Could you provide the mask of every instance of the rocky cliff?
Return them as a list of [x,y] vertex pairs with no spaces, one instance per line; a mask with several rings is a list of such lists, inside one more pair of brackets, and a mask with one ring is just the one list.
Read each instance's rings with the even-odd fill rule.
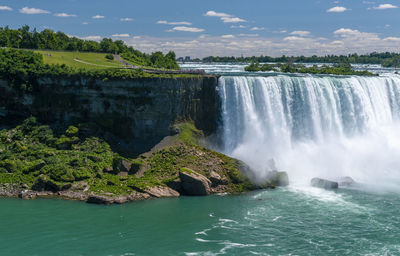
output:
[[213,133],[217,127],[220,103],[217,93],[218,78],[214,76],[196,76],[185,78],[143,78],[126,81],[113,81],[81,78],[77,79],[69,78],[58,79],[42,78],[32,83],[36,85],[29,91],[22,91],[20,86],[16,89],[5,81],[0,81],[0,126],[16,125],[31,115],[36,117],[42,123],[51,125],[56,130],[64,131],[70,125],[79,126],[81,131],[86,131],[88,136],[94,135],[103,138],[111,145],[114,150],[131,156],[135,156],[149,150],[171,132],[170,128],[173,123],[180,120],[193,120],[196,126],[207,134]]

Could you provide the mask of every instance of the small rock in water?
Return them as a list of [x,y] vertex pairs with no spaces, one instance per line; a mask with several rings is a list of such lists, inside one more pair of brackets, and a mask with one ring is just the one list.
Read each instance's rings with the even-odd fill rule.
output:
[[349,187],[350,186],[354,185],[356,183],[355,180],[348,176],[344,176],[346,177],[340,177],[337,179],[339,186]]
[[313,178],[311,181],[311,186],[326,189],[337,189],[339,186],[338,182],[332,181],[327,180],[319,178]]

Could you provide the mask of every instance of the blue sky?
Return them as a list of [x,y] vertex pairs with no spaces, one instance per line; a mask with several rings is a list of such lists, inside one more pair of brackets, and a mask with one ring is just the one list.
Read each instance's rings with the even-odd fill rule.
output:
[[366,1],[358,0],[329,1],[315,0],[163,0],[62,0],[0,0],[0,26],[8,25],[13,28],[26,24],[39,30],[46,28],[63,31],[69,35],[98,40],[103,37],[110,37],[123,40],[142,51],[150,52],[158,50],[166,51],[175,50],[178,55],[188,55],[201,57],[209,55],[283,55],[313,55],[337,54],[355,52],[362,53],[374,51],[400,51],[400,0],[391,0],[387,1],[375,0]]

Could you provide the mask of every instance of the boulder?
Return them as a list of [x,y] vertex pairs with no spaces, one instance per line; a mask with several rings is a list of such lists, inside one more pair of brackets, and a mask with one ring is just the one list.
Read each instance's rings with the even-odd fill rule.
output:
[[79,191],[73,191],[67,190],[69,191],[62,191],[58,192],[58,195],[63,198],[74,200],[86,201],[88,199],[88,195],[86,193]]
[[132,164],[129,162],[125,160],[121,160],[118,166],[118,168],[120,171],[121,172],[129,172],[131,169]]
[[288,174],[285,172],[278,171],[274,170],[276,171],[271,171],[267,173],[267,180],[271,185],[276,186],[287,186],[289,185],[289,181]]
[[339,185],[338,182],[332,181],[327,180],[319,178],[313,178],[311,181],[311,186],[326,189],[337,189]]
[[339,177],[337,180],[337,181],[339,185],[339,186],[348,187],[354,185],[356,182],[351,177],[347,176],[343,177]]
[[210,172],[210,180],[212,184],[212,187],[215,187],[219,185],[227,185],[228,183],[228,181],[226,177],[220,175],[216,172],[212,170]]
[[166,197],[179,197],[180,195],[178,192],[168,187],[157,186],[155,187],[150,187],[145,189],[145,192],[152,196],[157,198]]
[[181,181],[179,178],[176,178],[176,179],[169,181],[166,183],[165,184],[170,188],[176,191],[181,192],[182,192],[182,188]]
[[179,176],[181,180],[182,188],[185,195],[200,196],[209,195],[211,192],[211,181],[204,176],[191,170],[186,168],[182,168],[179,174]]

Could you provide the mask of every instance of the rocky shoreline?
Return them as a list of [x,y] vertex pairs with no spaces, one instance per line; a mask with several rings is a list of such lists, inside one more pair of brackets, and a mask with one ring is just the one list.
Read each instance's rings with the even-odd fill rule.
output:
[[118,204],[146,199],[185,196],[203,196],[220,193],[235,194],[262,188],[272,188],[283,185],[287,185],[288,179],[285,173],[273,171],[261,184],[254,184],[251,179],[252,170],[242,162],[207,148],[200,142],[205,140],[203,133],[195,127],[193,123],[188,122],[177,124],[171,128],[171,135],[166,137],[148,152],[140,155],[134,159],[123,157],[113,151],[107,143],[99,138],[82,136],[79,128],[71,126],[61,135],[56,135],[49,127],[38,124],[34,117],[26,120],[23,124],[12,129],[0,131],[0,197],[16,197],[24,199],[47,198],[58,198],[83,201],[88,203],[105,204]]
[[[226,177],[222,177],[217,173],[212,171],[211,179],[208,178],[187,168],[182,168],[179,174],[180,180],[173,185],[176,190],[166,186],[160,186],[150,187],[143,190],[136,188],[139,191],[134,191],[127,195],[117,195],[110,193],[96,194],[89,192],[89,184],[85,182],[76,183],[72,188],[56,192],[43,190],[39,191],[32,190],[25,184],[0,184],[0,197],[8,197],[19,198],[27,200],[31,200],[39,198],[57,198],[61,199],[81,201],[94,204],[120,204],[142,200],[184,196],[204,196],[214,194],[229,193],[228,185],[229,181]],[[282,184],[282,179],[274,177],[274,184],[267,183],[261,186],[254,187],[254,189],[273,188],[276,186],[283,186],[287,185],[285,177]]]

